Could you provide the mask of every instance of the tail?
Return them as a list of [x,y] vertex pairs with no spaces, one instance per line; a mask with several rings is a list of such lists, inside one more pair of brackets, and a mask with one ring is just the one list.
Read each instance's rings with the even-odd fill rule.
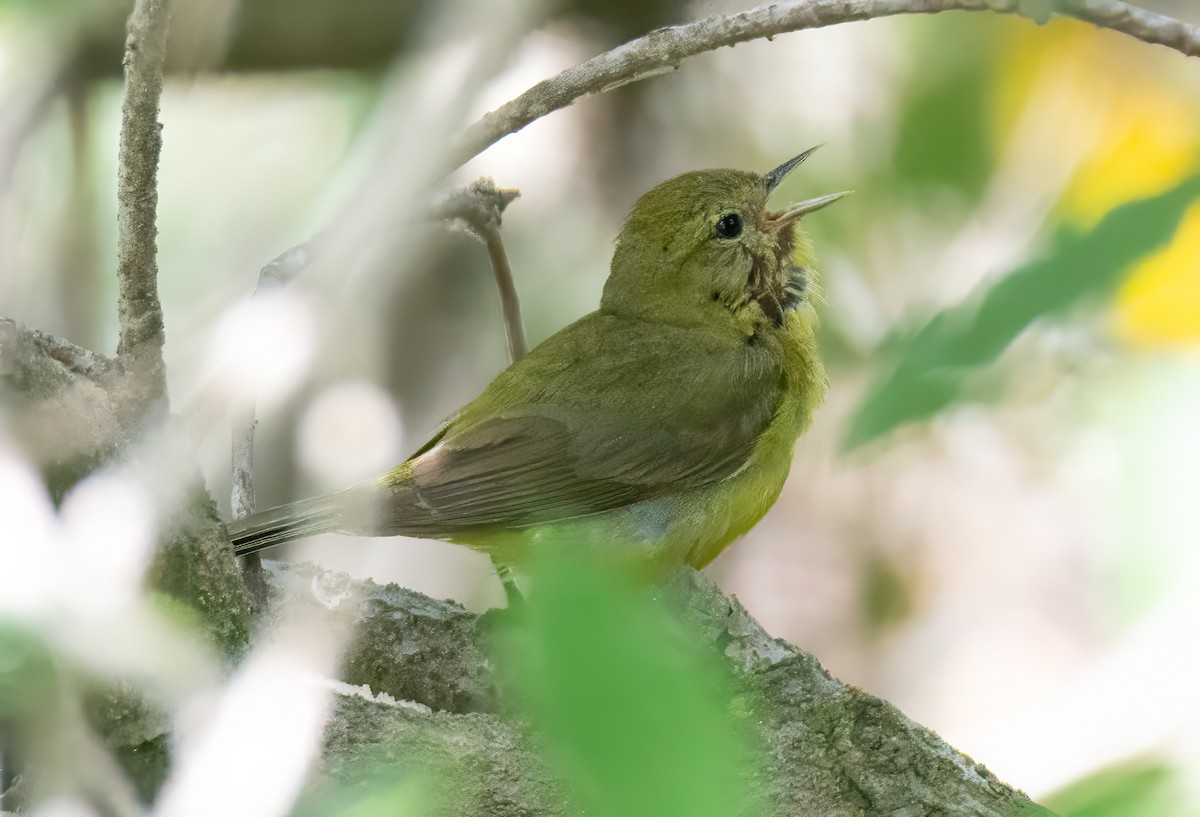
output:
[[303,537],[341,529],[345,512],[345,498],[336,493],[306,499],[268,509],[228,523],[227,528],[230,541],[236,555],[241,556]]

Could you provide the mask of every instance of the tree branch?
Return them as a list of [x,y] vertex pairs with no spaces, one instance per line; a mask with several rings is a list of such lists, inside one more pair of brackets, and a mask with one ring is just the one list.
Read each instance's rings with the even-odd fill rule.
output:
[[64,339],[36,330],[28,330],[28,337],[31,343],[44,354],[62,365],[72,373],[95,381],[112,372],[115,366],[114,362],[105,356],[79,346]]
[[282,286],[290,283],[292,279],[315,260],[326,247],[328,235],[327,231],[321,231],[306,241],[283,252],[261,269],[255,292],[272,285]]
[[1057,11],[1063,15],[1122,33],[1150,44],[1162,45],[1191,57],[1200,57],[1200,26],[1186,22],[1123,2],[1112,0],[1058,0]]
[[128,25],[124,59],[125,79],[118,161],[118,245],[119,325],[118,360],[131,376],[131,409],[139,415],[166,399],[166,380],[162,349],[164,341],[164,325],[157,284],[156,240],[157,174],[162,132],[158,119],[170,14],[170,0],[136,0]]
[[[231,450],[232,472],[231,509],[234,520],[251,515],[257,509],[253,477],[254,441],[257,424],[255,399],[251,394],[234,407],[232,419],[232,439]],[[326,234],[322,232],[303,243],[287,250],[279,255],[261,269],[254,294],[269,287],[286,285],[315,259],[325,247]],[[243,557],[242,566],[247,589],[257,605],[261,607],[266,603],[268,590],[262,570],[260,554],[254,553]]]
[[[570,68],[534,86],[472,124],[448,153],[451,169],[462,165],[503,137],[516,132],[537,119],[569,105],[581,97],[604,92],[674,70],[686,58],[722,47],[790,32],[855,21],[906,14],[932,14],[947,11],[989,11],[1012,14],[1023,14],[1023,0],[793,0],[759,7],[733,15],[718,15],[688,24],[659,29]],[[1114,0],[1058,0],[1054,8],[1063,15],[1129,35],[1147,43],[1164,45],[1189,56],[1200,56],[1200,27]]]
[[[231,508],[234,518],[242,518],[254,512],[256,505],[253,477],[253,445],[257,422],[254,398],[250,397],[234,410],[232,448],[232,481]],[[287,284],[316,258],[324,247],[324,233],[320,233],[307,241],[285,251],[261,268],[254,294],[270,286],[282,286]],[[246,563],[258,564],[256,558]]]
[[528,349],[519,299],[509,260],[503,242],[500,230],[503,210],[521,194],[516,189],[498,189],[491,178],[480,178],[465,188],[455,190],[433,208],[433,215],[437,218],[461,221],[486,247],[493,268],[500,297],[511,363],[524,356]]
[[[360,783],[365,769],[466,765],[472,772],[462,788],[446,787],[453,813],[560,815],[568,813],[560,781],[548,768],[539,736],[513,715],[511,693],[488,659],[491,624],[452,602],[435,601],[408,589],[357,581],[305,565],[267,563],[274,603],[283,602],[317,616],[322,632],[352,634],[339,679],[348,685],[326,730],[324,753],[316,777],[338,786]],[[819,814],[828,817],[894,817],[898,815],[952,814],[979,817],[1053,817],[1047,811],[887,703],[830,676],[812,656],[768,634],[736,600],[726,596],[704,575],[685,567],[665,582],[661,597],[677,611],[678,623],[726,664],[737,685],[745,726],[757,732],[764,753],[753,783],[766,799],[765,815]]]
[[41,462],[64,462],[102,452],[122,437],[116,397],[112,391],[118,369],[113,361],[58,337],[27,328],[12,319],[0,319],[0,401],[9,412],[10,427],[30,455]]
[[0,318],[0,375],[23,375],[48,365],[55,373],[56,379],[73,376],[92,381],[101,386],[107,386],[106,377],[116,371],[117,365],[113,360],[59,337],[37,330],[28,328],[10,318]]

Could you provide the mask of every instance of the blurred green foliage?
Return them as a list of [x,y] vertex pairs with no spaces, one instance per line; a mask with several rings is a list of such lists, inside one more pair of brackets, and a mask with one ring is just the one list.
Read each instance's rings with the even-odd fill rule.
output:
[[24,629],[0,621],[0,717],[14,715],[27,715],[39,709],[53,697],[57,675],[52,654],[40,640]]
[[937,314],[925,327],[898,342],[892,353],[895,361],[889,372],[873,385],[851,419],[843,444],[846,449],[856,448],[907,423],[925,419],[962,398],[968,376],[992,362],[1037,319],[1062,313],[1082,302],[1111,292],[1134,262],[1164,244],[1173,235],[1185,211],[1200,195],[1200,176],[1193,176],[1159,196],[1124,204],[1111,210],[1094,229],[1084,233],[1063,226],[1051,240],[1044,256],[1009,273],[975,299]]
[[1102,771],[1077,782],[1052,797],[1047,805],[1064,817],[1183,817],[1185,799],[1182,795],[1177,775],[1171,768],[1157,763],[1141,761]]
[[995,50],[991,26],[980,26],[976,20],[948,19],[931,21],[917,29],[911,81],[905,86],[899,105],[893,164],[883,169],[882,190],[894,185],[896,192],[913,196],[926,195],[931,186],[949,189],[972,201],[978,199],[991,175],[993,162],[988,126],[992,105],[989,92],[995,68]]
[[429,789],[427,778],[410,774],[393,768],[384,773],[377,774],[355,786],[338,787],[328,792],[302,799],[291,817],[417,817],[433,814],[436,799]]
[[754,811],[745,779],[749,760],[748,740],[729,713],[730,689],[715,656],[700,652],[701,639],[686,629],[661,601],[601,565],[555,557],[533,571],[534,593],[518,627],[510,625],[500,632],[498,662],[547,745],[547,758],[558,770],[586,813],[595,817],[721,817]]

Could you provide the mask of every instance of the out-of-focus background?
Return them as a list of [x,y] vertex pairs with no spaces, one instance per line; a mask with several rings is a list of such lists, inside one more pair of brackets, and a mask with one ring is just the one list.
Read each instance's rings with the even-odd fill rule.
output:
[[[952,14],[853,23],[702,54],[663,76],[581,101],[509,137],[452,175],[455,184],[486,175],[523,193],[505,214],[504,233],[534,344],[596,307],[622,214],[646,188],[681,171],[721,165],[764,171],[817,142],[826,144],[778,193],[778,203],[849,188],[856,195],[808,219],[823,271],[822,342],[831,381],[829,400],[798,447],[790,481],[769,517],[708,569],[771,632],[812,652],[837,676],[886,699],[1034,797],[1069,814],[1200,815],[1200,656],[1200,207],[1178,197],[1200,168],[1200,61],[1069,20],[1044,26],[997,15]],[[176,9],[163,113],[159,248],[172,408],[200,416],[206,481],[228,514],[230,423],[221,389],[249,380],[259,393],[258,507],[337,488],[391,468],[507,364],[502,322],[487,256],[475,240],[424,219],[430,175],[453,133],[539,80],[654,27],[739,8],[720,2],[528,3],[194,0]],[[115,170],[124,3],[0,1],[0,313],[101,352],[115,349]],[[272,554],[398,583],[481,610],[504,602],[488,559],[443,542],[323,536]],[[331,246],[284,297],[248,300],[264,263],[333,224]],[[1200,22],[1191,1],[1155,7]]]

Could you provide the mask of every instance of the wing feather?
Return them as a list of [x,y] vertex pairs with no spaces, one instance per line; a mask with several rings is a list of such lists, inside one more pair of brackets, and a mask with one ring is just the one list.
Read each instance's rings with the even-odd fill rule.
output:
[[378,520],[385,531],[423,535],[450,535],[470,528],[513,529],[592,514],[724,480],[748,463],[759,437],[771,423],[782,395],[782,375],[764,351],[742,341],[713,338],[695,330],[658,326],[595,313],[548,340],[504,373],[409,462],[392,489],[409,500],[386,503]]

